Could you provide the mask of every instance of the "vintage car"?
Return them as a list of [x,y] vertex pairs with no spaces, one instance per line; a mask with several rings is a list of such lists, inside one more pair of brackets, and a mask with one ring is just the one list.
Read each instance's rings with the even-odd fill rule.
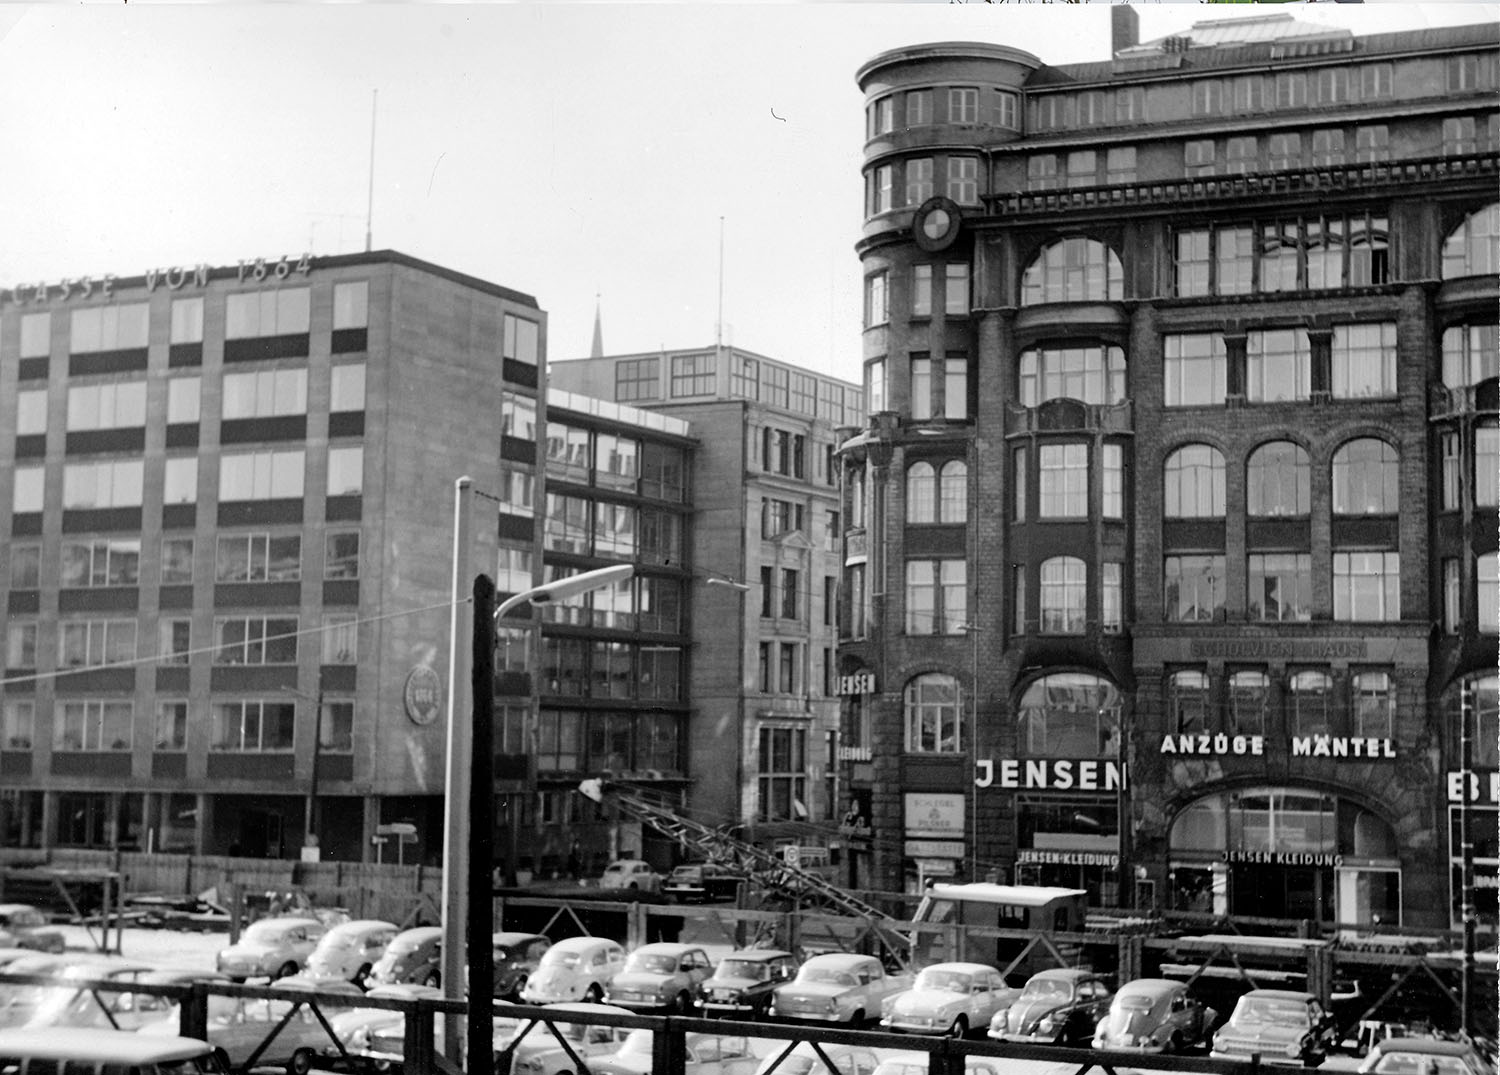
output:
[[[929,1075],[932,1063],[932,1055],[924,1052],[902,1051],[894,1053],[887,1053],[875,1070],[874,1075]],[[1004,1075],[999,1059],[985,1057],[966,1057],[964,1065],[964,1075]]]
[[795,978],[798,962],[795,955],[785,949],[736,949],[721,960],[710,977],[701,983],[695,1006],[704,1017],[721,1016],[742,1019],[765,1019],[768,1015],[774,988]]
[[1095,1027],[1108,1008],[1111,1000],[1111,991],[1103,978],[1089,970],[1077,968],[1052,968],[1032,975],[1019,997],[1007,1008],[997,1013],[989,1024],[988,1037],[1009,1042],[1063,1044],[1083,1041],[1091,1037]]
[[1494,1067],[1470,1042],[1413,1036],[1388,1038],[1375,1045],[1356,1070],[1364,1075],[1494,1075]]
[[1214,1034],[1211,1051],[1213,1059],[1246,1060],[1258,1055],[1262,1062],[1314,1066],[1321,1064],[1334,1044],[1335,1031],[1332,1019],[1315,995],[1299,991],[1276,989],[1254,989],[1240,997],[1229,1020]]
[[423,926],[404,930],[395,936],[372,968],[368,978],[368,985],[391,985],[407,983],[435,986],[440,985],[442,928],[437,926]]
[[826,1075],[830,1063],[837,1075],[873,1075],[879,1064],[879,1057],[869,1048],[863,1045],[825,1044],[803,1041],[794,1046],[789,1042],[778,1042],[764,1056],[754,1075]]
[[[592,1023],[575,1022],[543,1023],[528,1020],[519,1026],[516,1033],[503,1042],[496,1039],[496,1057],[509,1056],[511,1075],[574,1075],[578,1068],[575,1061],[557,1040],[559,1035],[567,1041],[570,1049],[579,1057],[586,1058],[617,1052],[624,1043],[629,1033],[628,1029]],[[560,1016],[566,1012],[624,1015],[633,1013],[616,1006],[591,1003],[557,1004],[553,1010]],[[502,1061],[495,1066],[500,1070],[506,1070]]]
[[584,1001],[600,1003],[614,978],[625,965],[625,951],[618,942],[599,937],[573,937],[554,943],[543,955],[536,972],[532,974],[520,992],[521,1001],[530,1004],[549,1004],[564,1001]]
[[309,973],[326,977],[341,978],[362,986],[399,931],[394,923],[381,920],[353,920],[332,927],[323,935],[307,961],[306,968]]
[[[49,1027],[112,1026],[105,1008],[123,995],[96,991],[74,983],[93,980],[135,984],[154,972],[150,964],[93,952],[70,955],[66,966],[54,967],[51,972],[57,980],[55,984],[42,987],[28,1016],[21,1025],[31,1028]],[[17,966],[8,969],[14,973],[26,973]]]
[[1185,983],[1169,979],[1141,978],[1123,985],[1115,995],[1104,1018],[1097,1024],[1092,1042],[1093,1048],[1151,1053],[1178,1052],[1207,1039],[1217,1013],[1188,992]]
[[742,876],[716,863],[685,863],[674,868],[668,876],[663,887],[664,893],[684,902],[730,899],[735,897],[742,882]]
[[856,1027],[879,1017],[883,1002],[893,994],[911,989],[914,978],[908,973],[889,974],[879,960],[872,956],[847,953],[830,953],[812,957],[804,963],[793,981],[775,988],[770,1013],[774,1017],[803,1021],[846,1023]]
[[[133,1031],[162,1017],[176,1003],[168,997],[150,992],[124,992],[81,990],[74,993],[66,1008],[53,1019],[57,1025],[102,1027]],[[68,976],[104,980],[131,980],[143,986],[178,986],[201,982],[228,983],[227,975],[188,967],[166,968],[148,968],[138,964],[122,966],[97,966],[93,968],[80,964],[75,973],[71,969]],[[40,1009],[30,1025],[39,1025]]]
[[542,958],[552,945],[550,939],[540,934],[511,931],[502,931],[492,934],[492,951],[494,974],[493,997],[518,999],[529,978],[540,966]]
[[[376,1071],[401,1071],[405,1048],[405,1031],[404,1018],[400,1013],[386,1012],[385,1015],[399,1015],[398,1019],[372,1024],[363,1031],[356,1031],[351,1039],[357,1047],[348,1050],[370,1061]],[[497,1049],[514,1036],[522,1022],[515,1017],[505,1014],[497,1014],[492,1021],[493,1040]],[[445,1046],[445,1019],[434,1016],[434,1048],[441,1054]],[[428,989],[425,987],[408,985],[379,987],[383,989]],[[495,1001],[495,1008],[498,1013],[510,1006],[507,1001]],[[461,1029],[460,1050],[466,1047],[466,1029]]]
[[[0,984],[0,1028],[19,1027],[31,1019],[39,1004],[50,997],[52,986],[45,984],[28,984],[8,982]],[[68,956],[34,952],[7,962],[3,973],[18,975],[39,975],[60,976],[78,961]]]
[[1008,986],[999,971],[988,965],[969,962],[948,962],[934,965],[921,970],[911,990],[888,998],[883,1007],[880,1023],[884,1029],[922,1034],[946,1034],[961,1038],[974,1029],[987,1028],[995,1014],[1010,1005],[1022,992],[1020,988]]
[[216,958],[216,969],[238,983],[253,977],[281,978],[297,973],[303,966],[327,928],[320,920],[310,917],[293,916],[259,919],[246,929],[238,942],[220,951]]
[[[357,1007],[326,1013],[331,1028],[346,1052],[353,1056],[375,1061],[388,1061],[393,1058],[371,1050],[371,1036],[392,1029],[404,1041],[404,1012],[390,1009]],[[436,999],[444,995],[437,987],[408,982],[372,986],[365,994],[369,999]],[[338,1046],[330,1042],[323,1047],[323,1055],[330,1062],[341,1055]],[[394,1057],[397,1062],[402,1058],[399,1047]]]
[[702,946],[670,942],[644,944],[630,953],[623,968],[612,980],[606,990],[606,1002],[643,1013],[668,1010],[677,1014],[691,1014],[693,998],[700,984],[712,974],[712,964]]
[[[752,1075],[760,1062],[745,1037],[697,1033],[685,1034],[684,1075]],[[618,1051],[589,1060],[588,1067],[592,1075],[653,1075],[653,1032],[645,1029],[638,1029],[630,1032]]]
[[627,859],[614,861],[608,865],[600,878],[599,887],[606,890],[624,890],[657,893],[662,891],[664,879],[650,864],[642,860]]
[[0,946],[24,948],[55,954],[61,954],[67,947],[64,936],[60,931],[50,928],[49,921],[45,914],[31,905],[15,903],[0,904]]
[[96,1028],[75,1028],[71,1033],[61,1034],[49,1029],[22,1029],[0,1030],[0,1071],[11,1073],[25,1070],[29,1072],[107,1073],[126,1072],[138,1075],[229,1075],[217,1054],[206,1041],[173,1035],[143,1037],[130,1031]]

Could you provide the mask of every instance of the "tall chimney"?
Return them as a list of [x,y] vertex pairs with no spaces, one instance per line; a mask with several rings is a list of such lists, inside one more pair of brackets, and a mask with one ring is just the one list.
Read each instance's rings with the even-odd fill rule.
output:
[[1117,3],[1111,6],[1111,51],[1114,56],[1139,43],[1139,16],[1130,3]]

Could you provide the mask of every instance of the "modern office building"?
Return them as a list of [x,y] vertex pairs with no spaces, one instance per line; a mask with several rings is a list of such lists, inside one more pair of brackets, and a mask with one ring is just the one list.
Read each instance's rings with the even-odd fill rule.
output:
[[[481,489],[500,471],[502,395],[536,400],[547,319],[530,296],[388,251],[346,256],[269,260],[42,283],[0,291],[0,610],[6,645],[0,688],[0,846],[82,846],[295,858],[311,829],[325,858],[397,857],[397,847],[371,848],[380,825],[401,821],[415,826],[416,845],[399,849],[407,861],[437,861],[441,853],[454,479],[469,474]],[[497,563],[499,532],[475,526],[474,570]]]
[[[857,72],[866,103],[864,270],[867,427],[846,443],[846,559],[840,673],[863,687],[845,706],[844,743],[869,755],[846,772],[875,836],[849,878],[882,889],[947,875],[1079,885],[1101,906],[1162,906],[1335,922],[1450,926],[1468,896],[1494,921],[1497,861],[1497,540],[1500,215],[1500,29],[1491,24],[1359,36],[1278,13],[1209,23],[1142,45],[1131,8],[1114,7],[1109,58],[1060,67],[1002,43],[925,43],[881,53]],[[1464,844],[1471,841],[1474,885],[1464,885]]]
[[[692,504],[691,571],[679,599],[698,627],[686,663],[686,689],[692,703],[686,743],[692,782],[683,785],[684,806],[696,820],[729,828],[767,848],[795,844],[812,864],[843,842],[838,827],[847,805],[838,785],[839,686],[836,674],[836,616],[841,557],[838,443],[864,421],[860,387],[736,347],[719,346],[548,362],[548,383],[555,388],[640,408],[689,425],[697,443],[691,466]],[[549,429],[549,445],[561,436]]]

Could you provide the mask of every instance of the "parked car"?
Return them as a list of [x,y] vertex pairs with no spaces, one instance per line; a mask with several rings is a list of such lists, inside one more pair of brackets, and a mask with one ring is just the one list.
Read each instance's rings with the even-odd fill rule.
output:
[[55,954],[61,954],[66,948],[65,936],[59,931],[50,927],[49,921],[45,914],[29,904],[6,903],[0,905],[0,946],[24,948]]
[[[399,1063],[402,1058],[399,1046],[394,1056],[372,1049],[372,1037],[392,1029],[404,1040],[405,1013],[396,1010],[356,1007],[329,1014],[329,1024],[347,1053],[378,1064],[393,1061]],[[431,999],[443,996],[441,989],[421,983],[374,984],[364,995],[370,999]],[[340,1056],[339,1047],[329,1042],[321,1051],[328,1062]]]
[[[92,980],[126,983],[138,982],[155,970],[150,964],[99,953],[79,953],[68,957],[67,965],[54,968],[56,983],[41,988],[30,1013],[22,1025],[30,1028],[49,1027],[110,1026],[107,1010],[121,994],[94,991],[75,983]],[[13,968],[12,973],[23,973]]]
[[[930,1054],[923,1052],[903,1051],[892,1054],[888,1052],[875,1070],[874,1075],[929,1075],[932,1059]],[[966,1057],[964,1065],[964,1075],[1002,1075],[1001,1061],[985,1057]]]
[[[327,1030],[310,1007],[305,1004],[292,1012],[293,1001],[280,999],[210,995],[208,999],[207,1039],[211,1045],[223,1050],[229,1065],[237,1071],[245,1067],[252,1056],[256,1056],[256,1066],[281,1066],[291,1075],[304,1075],[313,1070],[323,1049],[331,1043]],[[176,1035],[180,1026],[180,1009],[175,1006],[159,1020],[142,1026],[138,1032],[142,1035]],[[335,984],[335,991],[358,997],[363,993],[351,983],[342,981]],[[270,1032],[282,1023],[274,1039],[267,1043]]]
[[650,864],[642,860],[629,859],[615,861],[607,866],[601,877],[599,887],[606,890],[625,890],[652,893],[661,893],[665,879]]
[[1257,1054],[1264,1063],[1298,1064],[1311,1067],[1321,1064],[1334,1044],[1335,1031],[1332,1019],[1315,995],[1304,992],[1276,989],[1254,989],[1240,997],[1227,1023],[1214,1034],[1211,1052],[1213,1059],[1246,1060]]
[[812,1042],[804,1041],[793,1046],[788,1042],[778,1042],[755,1069],[755,1075],[826,1075],[828,1065],[824,1061],[824,1056],[839,1075],[873,1075],[879,1064],[879,1058],[870,1048],[860,1045],[820,1044],[815,1048]]
[[712,974],[713,965],[701,946],[671,942],[658,942],[643,945],[628,954],[624,968],[613,978],[606,991],[606,1002],[638,1012],[659,1012],[665,1009],[680,1014],[689,1014],[699,985]]
[[336,925],[323,934],[307,961],[307,970],[316,975],[345,979],[362,986],[399,930],[396,925],[388,921],[360,919]]
[[18,947],[0,947],[0,969],[4,968],[9,964],[19,959],[37,954],[36,950]]
[[0,1031],[0,1060],[7,1074],[20,1071],[84,1073],[105,1072],[128,1072],[137,1075],[230,1075],[214,1051],[205,1041],[172,1035],[144,1037],[129,1031],[94,1028],[76,1028],[69,1034],[60,1034],[48,1029],[15,1029]]
[[794,980],[774,988],[771,1012],[774,1017],[808,1021],[846,1023],[856,1026],[879,1017],[883,1002],[891,995],[911,988],[915,979],[910,973],[888,974],[879,960],[873,956],[845,953],[830,953],[812,957],[803,964]]
[[881,1026],[890,1030],[924,1034],[945,1034],[961,1038],[972,1030],[987,1028],[996,1013],[1010,1006],[1022,992],[1021,988],[1009,986],[996,968],[972,962],[948,962],[927,967],[919,973],[911,990],[889,997],[882,1008]]
[[[592,1023],[572,1022],[545,1023],[529,1021],[518,1028],[518,1033],[503,1042],[497,1041],[496,1056],[510,1055],[510,1075],[575,1075],[577,1064],[556,1039],[560,1035],[578,1057],[587,1058],[619,1051],[629,1033],[628,1029]],[[554,1010],[560,1015],[565,1012],[624,1015],[633,1014],[617,1006],[592,1003],[558,1004]]]
[[1364,1075],[1494,1075],[1494,1066],[1469,1042],[1414,1036],[1387,1038],[1376,1045],[1356,1070]]
[[663,890],[666,894],[684,902],[731,899],[736,896],[742,881],[742,876],[717,863],[705,862],[683,864],[675,867],[667,877]]
[[[684,1075],[753,1075],[759,1061],[745,1037],[701,1033],[685,1034]],[[653,1031],[643,1029],[630,1031],[618,1050],[588,1061],[588,1069],[594,1075],[653,1075]]]
[[442,927],[424,926],[405,930],[395,936],[372,967],[368,980],[369,985],[390,985],[406,983],[417,983],[428,986],[440,985]]
[[596,937],[573,937],[554,943],[542,957],[536,972],[531,975],[520,994],[522,1002],[532,1004],[546,1004],[564,1001],[601,1002],[614,977],[624,967],[625,951],[618,942]]
[[1006,1042],[1063,1044],[1088,1040],[1111,1003],[1111,991],[1103,978],[1089,970],[1076,968],[1051,968],[1032,975],[1021,994],[1009,1007],[998,1012],[989,1024],[988,1037]]
[[[75,991],[65,1009],[54,1016],[50,1025],[89,1026],[133,1031],[160,1018],[177,1003],[168,997],[152,993],[89,991]],[[120,967],[79,965],[74,978],[97,978],[102,980],[132,978],[142,986],[182,986],[201,981],[228,983],[228,977],[217,972],[185,967],[171,968],[144,968],[139,963]],[[31,1026],[40,1025],[45,1007],[32,1020]]]
[[238,942],[220,951],[216,958],[216,968],[238,983],[252,977],[280,978],[298,973],[328,928],[317,918],[294,916],[261,919],[248,926]]
[[1180,1052],[1207,1039],[1217,1014],[1189,992],[1184,982],[1167,979],[1144,978],[1125,983],[1115,995],[1105,1016],[1097,1024],[1092,1042],[1093,1048],[1151,1053]]
[[[29,1020],[52,986],[48,984],[0,983],[0,1028],[19,1027]],[[25,956],[9,961],[5,967],[5,973],[17,975],[61,975],[76,961],[68,956],[30,951]]]
[[542,959],[553,943],[546,936],[534,933],[503,931],[492,934],[492,951],[494,970],[493,997],[518,999],[530,977],[539,967]]
[[700,984],[695,1006],[703,1016],[710,1017],[720,1016],[740,1019],[763,1019],[768,1017],[774,988],[795,978],[798,965],[797,957],[784,949],[737,949],[722,959],[709,977]]

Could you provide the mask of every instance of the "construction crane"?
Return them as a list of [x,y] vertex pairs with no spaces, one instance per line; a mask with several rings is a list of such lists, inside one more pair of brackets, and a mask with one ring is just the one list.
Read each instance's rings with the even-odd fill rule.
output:
[[611,803],[623,814],[674,840],[686,851],[716,863],[772,897],[781,899],[800,910],[823,911],[859,918],[892,959],[904,965],[910,961],[910,938],[896,928],[897,920],[813,872],[801,868],[782,856],[684,816],[679,805],[664,796],[651,794],[637,786],[591,778],[582,782],[577,790],[597,803]]

